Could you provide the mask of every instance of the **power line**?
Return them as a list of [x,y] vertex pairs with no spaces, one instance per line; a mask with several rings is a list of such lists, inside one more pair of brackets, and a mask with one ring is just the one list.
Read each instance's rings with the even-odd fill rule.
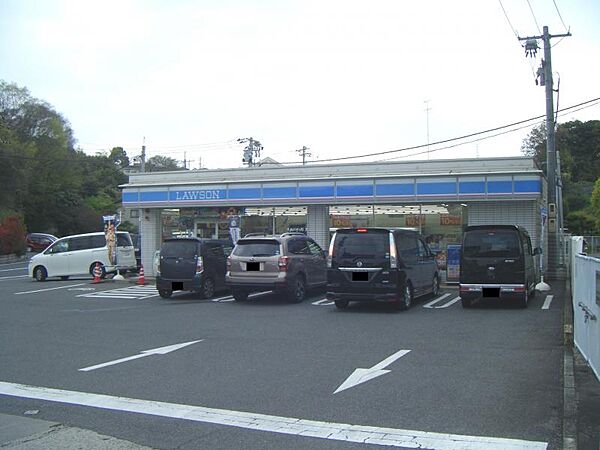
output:
[[[513,129],[507,130],[488,136],[481,137],[476,139],[447,146],[435,149],[434,152],[437,151],[445,150],[477,142],[496,137],[514,132],[534,126],[534,124],[528,124]],[[559,116],[563,116],[580,110],[589,108],[595,106],[600,105],[600,101],[597,101],[596,103],[585,105],[571,111],[564,112]],[[396,157],[379,160],[380,161],[387,161],[394,160],[402,158],[406,158],[423,154],[427,153],[427,151],[420,151],[422,152],[413,153],[409,155],[404,155]]]
[[[444,144],[476,136],[493,132],[530,122],[545,117],[545,115],[538,116],[516,122],[509,124],[496,127],[482,131],[472,133],[458,137],[439,141],[429,144],[433,146]],[[399,149],[385,151],[353,156],[323,159],[318,162],[332,162],[353,159],[368,157],[414,150],[427,147],[427,143]],[[567,111],[591,103],[600,101],[600,97],[598,97],[563,109],[562,111]],[[280,164],[292,164],[295,162],[286,162]]]
[[553,1],[555,8],[563,26],[568,33],[569,30],[567,26],[566,26],[555,0],[553,0]]
[[532,15],[535,23],[538,30],[539,34],[543,34],[542,33],[540,28],[536,17],[530,2],[529,0],[526,0]]
[[503,5],[501,0],[499,0],[500,5],[506,19],[510,27],[517,38],[519,36],[516,30],[513,26]]
[[[522,125],[539,119],[545,117],[544,115],[534,117],[485,130],[464,135],[431,143],[429,145],[433,146],[461,140],[513,127],[518,125]],[[396,153],[426,148],[427,144],[420,145],[391,150],[360,155],[318,160],[320,162],[330,162]],[[581,110],[596,106],[600,104],[600,96],[556,111],[561,117],[569,113],[573,113]],[[60,162],[78,162],[76,158],[69,159],[45,158],[37,156],[9,155],[0,152],[0,158],[7,158],[25,160],[33,160],[41,162],[49,162],[53,161]],[[526,124],[525,126],[494,135],[485,137],[467,142],[460,143],[445,148],[450,148],[494,137],[531,126]],[[279,164],[298,164],[294,161],[282,162]],[[97,157],[92,155],[83,155],[89,158]],[[444,148],[440,148],[431,151],[443,150]],[[93,159],[85,161],[93,163]]]

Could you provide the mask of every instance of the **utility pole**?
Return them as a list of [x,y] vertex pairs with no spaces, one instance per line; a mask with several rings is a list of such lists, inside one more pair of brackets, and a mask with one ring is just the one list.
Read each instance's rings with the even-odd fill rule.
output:
[[145,136],[143,139],[142,151],[141,156],[141,160],[140,169],[143,174],[145,171],[146,155]]
[[429,161],[430,155],[430,148],[429,144],[430,144],[429,124],[429,112],[431,109],[429,105],[430,100],[425,100],[424,102],[426,105],[426,110],[425,108],[426,113],[426,117],[427,121],[426,126],[427,124],[427,158]]
[[255,140],[252,137],[248,138],[243,138],[237,139],[237,143],[248,143],[248,145],[244,148],[242,161],[251,167],[257,164],[254,161],[254,157],[258,158],[263,147],[261,143],[257,140]]
[[557,172],[557,162],[555,146],[555,128],[553,98],[553,85],[550,38],[571,36],[571,33],[553,35],[549,34],[548,26],[544,26],[542,36],[518,37],[518,41],[525,41],[525,48],[526,56],[535,56],[538,48],[537,40],[542,39],[544,47],[544,58],[538,73],[541,85],[545,87],[546,111],[546,144],[547,176],[548,184],[547,207],[549,219],[548,224],[548,270],[557,270],[560,264],[560,248],[557,224],[562,222],[562,218],[556,219],[557,212],[563,208],[557,208],[557,188],[561,174]]
[[302,164],[305,165],[306,163],[306,158],[307,156],[309,157],[313,155],[307,150],[311,150],[305,146],[304,145],[301,149],[297,149],[296,152],[299,153],[302,157]]

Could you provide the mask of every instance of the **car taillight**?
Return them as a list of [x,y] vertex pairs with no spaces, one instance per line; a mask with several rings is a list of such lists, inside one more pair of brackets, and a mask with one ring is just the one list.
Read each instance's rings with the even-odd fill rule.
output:
[[355,231],[358,233],[366,233],[369,231],[365,228],[359,228]]
[[285,256],[281,256],[278,260],[278,266],[280,271],[287,271],[289,262],[289,257]]
[[330,268],[332,267],[332,263],[334,254],[334,245],[336,238],[337,234],[336,232],[333,236],[329,245],[328,254],[326,259],[327,267]]
[[480,292],[482,291],[482,287],[481,286],[473,285],[459,285],[459,292]]
[[525,286],[523,285],[517,285],[519,286],[501,287],[501,291],[504,292],[510,292],[521,293],[525,292]]
[[204,269],[203,264],[203,258],[202,256],[198,256],[197,261],[196,273],[202,273]]
[[231,257],[229,257],[231,256],[227,257],[226,264],[227,270],[230,270],[232,265]]
[[396,249],[394,234],[389,232],[390,259],[390,268],[395,270],[398,266],[397,250]]

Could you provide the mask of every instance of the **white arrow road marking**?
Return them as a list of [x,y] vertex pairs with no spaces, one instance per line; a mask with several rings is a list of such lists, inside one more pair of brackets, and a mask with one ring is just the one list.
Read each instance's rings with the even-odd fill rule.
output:
[[88,283],[79,283],[81,284],[62,286],[56,287],[37,290],[27,291],[14,293],[16,295],[44,292],[54,290],[61,289],[65,289],[80,286],[87,284]]
[[192,341],[163,347],[149,350],[142,351],[140,354],[131,356],[108,362],[80,369],[78,370],[86,372],[109,366],[133,360],[140,358],[157,354],[159,355],[163,355],[185,347],[203,341],[201,340],[195,340],[197,341]]
[[383,369],[401,357],[410,352],[410,350],[400,350],[372,367],[367,369],[361,368],[357,368],[336,390],[333,394],[337,393],[360,384],[387,373],[391,371]]
[[554,296],[552,295],[547,295],[543,305],[541,309],[543,310],[547,310],[549,309]]
[[97,394],[4,382],[0,382],[0,395],[62,403],[114,411],[126,412],[198,422],[237,427],[242,429],[269,432],[295,436],[301,436],[339,441],[394,447],[413,448],[427,448],[441,450],[546,450],[548,444],[544,442],[481,436],[474,436],[359,425],[320,421],[204,407]]
[[439,302],[447,297],[451,295],[451,293],[446,293],[441,296],[436,298],[432,301],[422,306],[425,308],[435,308],[433,305]]

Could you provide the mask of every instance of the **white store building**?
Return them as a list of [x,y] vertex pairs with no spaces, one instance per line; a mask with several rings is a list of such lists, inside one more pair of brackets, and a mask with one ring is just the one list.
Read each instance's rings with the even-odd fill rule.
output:
[[230,217],[240,216],[241,235],[252,232],[279,233],[301,230],[316,240],[323,248],[327,248],[332,229],[343,227],[377,226],[386,227],[408,227],[420,230],[434,251],[440,254],[440,263],[444,266],[447,246],[459,244],[464,228],[468,225],[492,223],[521,225],[528,230],[534,246],[541,246],[541,210],[546,204],[546,178],[531,157],[503,157],[498,158],[340,164],[283,166],[275,165],[228,169],[141,173],[130,174],[128,183],[122,186],[123,220],[140,221],[142,261],[146,274],[152,276],[152,257],[164,238],[175,236],[192,236],[229,239]]

